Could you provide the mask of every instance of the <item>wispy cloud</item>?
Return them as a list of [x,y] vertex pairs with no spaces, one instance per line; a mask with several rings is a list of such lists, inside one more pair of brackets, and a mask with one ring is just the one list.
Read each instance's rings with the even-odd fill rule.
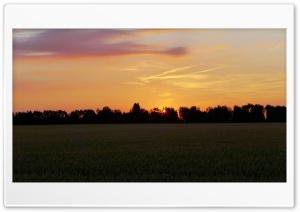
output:
[[173,75],[166,76],[169,74],[185,70],[189,69],[193,67],[195,67],[195,65],[191,65],[193,66],[188,66],[172,69],[164,72],[160,74],[154,75],[148,77],[144,77],[140,78],[141,80],[145,82],[149,82],[149,80],[157,79],[170,78],[175,78],[179,76]]
[[139,65],[141,65],[143,67],[148,67],[162,69],[166,69],[170,67],[168,65],[156,62],[140,62]]
[[142,86],[147,85],[145,83],[137,82],[126,82],[123,84],[133,85],[137,85]]
[[135,68],[125,68],[120,70],[131,71],[137,71],[139,69]]
[[163,97],[166,97],[171,95],[171,94],[167,92],[168,93],[164,93],[157,96]]
[[219,66],[214,68],[203,70],[196,72],[195,72],[191,74],[202,73],[209,72],[220,69],[227,67],[229,66],[227,66],[221,65],[223,66]]
[[94,56],[113,56],[139,54],[161,54],[173,56],[179,56],[187,54],[187,48],[183,46],[166,46],[155,44],[147,44],[137,41],[137,30],[105,29],[54,29],[42,30],[38,29],[26,30],[19,29],[14,30],[13,45],[13,52],[15,57],[71,57]]
[[171,102],[175,100],[173,98],[169,98],[164,101],[166,102]]
[[143,77],[139,78],[140,80],[144,82],[148,82],[152,80],[171,79],[178,79],[187,78],[198,79],[205,78],[205,76],[200,74],[203,73],[210,72],[216,70],[228,67],[229,66],[224,66],[224,65],[208,69],[206,69],[194,72],[183,74],[172,74],[175,73],[187,70],[197,66],[198,65],[193,65],[191,66],[187,66],[173,69],[163,72],[163,73],[147,77]]
[[277,49],[281,47],[282,45],[283,44],[279,44],[277,45],[276,45],[268,49],[267,51],[272,51]]

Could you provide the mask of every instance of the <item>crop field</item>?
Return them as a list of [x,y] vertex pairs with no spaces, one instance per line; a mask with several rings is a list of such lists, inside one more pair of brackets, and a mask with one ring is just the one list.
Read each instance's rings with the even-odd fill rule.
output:
[[120,124],[68,125],[51,125],[13,126],[13,182],[19,182],[286,182],[286,123],[259,123],[213,124]]

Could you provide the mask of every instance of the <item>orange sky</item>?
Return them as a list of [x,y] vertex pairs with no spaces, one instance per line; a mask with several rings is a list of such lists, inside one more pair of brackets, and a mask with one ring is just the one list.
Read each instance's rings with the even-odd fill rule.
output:
[[59,29],[43,30],[18,29],[14,31],[13,46],[14,55],[13,68],[13,111],[42,110],[65,110],[69,112],[76,109],[101,109],[105,106],[127,112],[135,102],[139,102],[142,108],[149,109],[159,107],[171,106],[177,109],[181,106],[199,106],[202,111],[209,106],[226,105],[230,107],[250,103],[257,104],[286,105],[286,33],[284,29],[151,29],[136,30],[132,29],[104,29],[100,30],[74,29]]

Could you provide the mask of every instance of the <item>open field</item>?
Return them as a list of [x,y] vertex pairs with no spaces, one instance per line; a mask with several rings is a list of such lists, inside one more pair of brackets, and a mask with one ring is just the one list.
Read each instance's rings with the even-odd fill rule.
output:
[[262,123],[242,124],[237,124],[149,124],[59,125],[13,126],[13,182],[19,182],[286,182],[286,123]]

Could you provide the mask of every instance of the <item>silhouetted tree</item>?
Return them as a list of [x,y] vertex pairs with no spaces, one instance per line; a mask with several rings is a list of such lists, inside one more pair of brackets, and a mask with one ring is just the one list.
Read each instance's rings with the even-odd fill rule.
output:
[[156,108],[151,109],[150,112],[149,119],[150,117],[150,122],[153,123],[161,123],[163,122],[163,118],[162,111],[156,107]]
[[31,124],[45,124],[46,121],[44,117],[42,112],[38,111],[34,111],[32,114],[33,123]]
[[266,112],[266,121],[271,122],[286,122],[286,107],[284,106],[275,106],[277,107],[269,105],[268,104],[265,108]]
[[60,110],[55,111],[49,110],[44,110],[43,112],[43,116],[46,124],[64,124],[68,121],[67,120],[69,117],[67,113],[67,112]]
[[193,106],[190,109],[190,116],[189,121],[192,123],[201,122],[202,120],[201,121],[202,117],[202,114],[199,107]]
[[140,107],[139,103],[134,103],[134,104],[132,108],[129,113],[125,115],[127,122],[132,123],[145,123],[149,122],[149,115],[148,111]]
[[165,107],[164,110],[165,112],[163,114],[163,118],[164,122],[169,123],[174,123],[178,122],[178,115],[176,110],[173,109],[175,108],[169,107]]
[[252,121],[255,122],[263,122],[265,120],[264,113],[264,107],[262,105],[256,104],[254,105],[253,105],[251,109],[251,113]]
[[233,122],[263,122],[265,119],[264,115],[264,111],[265,111],[263,106],[258,104],[255,105],[251,104],[246,104],[248,105],[244,105],[241,107],[234,105],[236,106],[234,106],[232,118]]
[[187,107],[180,107],[179,110],[179,116],[180,120],[184,122],[188,122],[189,120],[190,113],[190,109]]
[[114,110],[113,113],[113,123],[122,123],[123,122],[123,118],[122,113],[120,110]]
[[112,123],[113,121],[113,112],[108,106],[104,106],[102,110],[97,109],[97,119],[99,123]]
[[236,105],[235,105],[233,109],[232,116],[232,121],[235,122],[247,122],[247,116],[248,112],[247,112],[240,107]]
[[245,120],[245,122],[251,122],[253,121],[251,116],[251,112],[253,105],[251,104],[246,104],[248,105],[244,105],[242,106],[243,114],[243,120]]
[[89,124],[96,123],[96,112],[95,114],[94,110],[90,109],[86,109],[82,111],[83,114],[81,120],[82,118],[82,123],[87,123]]
[[193,106],[190,108],[184,107],[180,107],[179,109],[179,113],[180,119],[184,122],[190,123],[205,122],[204,117],[202,115],[202,111],[201,113],[200,108],[195,107],[197,106]]
[[235,106],[234,105],[233,114],[233,121],[236,122],[262,122],[265,120],[264,113],[264,108],[262,105],[256,104],[254,105],[249,103],[246,105],[241,106],[243,107]]
[[13,124],[19,125],[18,124],[24,125],[28,125],[33,124],[33,115],[32,111],[29,111],[25,112],[19,112],[13,113]]
[[81,110],[74,110],[76,111],[72,111],[69,116],[70,117],[69,120],[70,118],[70,123],[79,124],[84,122],[82,121],[83,115],[83,111]]
[[134,104],[130,112],[134,114],[139,114],[141,110],[141,108],[139,104],[140,103],[134,103]]
[[209,122],[215,122],[220,123],[229,122],[231,121],[231,117],[232,111],[229,107],[225,106],[220,106],[220,105],[214,108],[211,107],[207,108]]

